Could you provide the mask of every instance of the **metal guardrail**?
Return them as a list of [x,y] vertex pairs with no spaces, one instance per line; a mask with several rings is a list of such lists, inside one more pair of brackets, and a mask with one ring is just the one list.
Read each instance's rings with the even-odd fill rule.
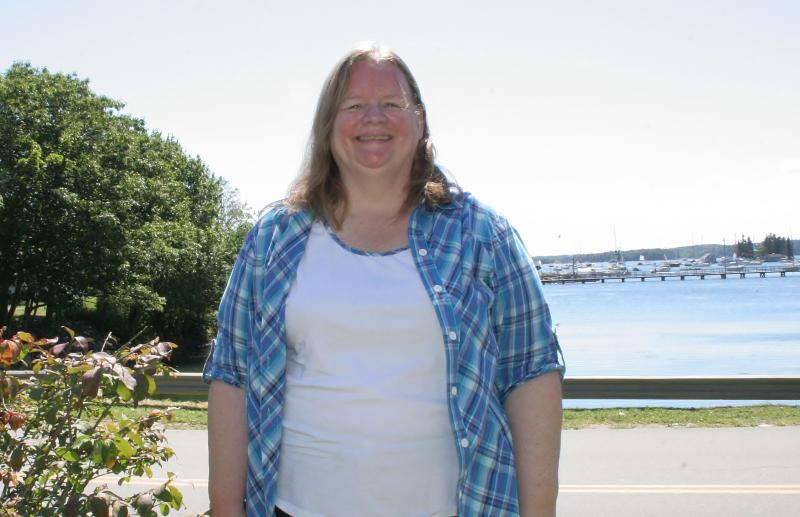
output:
[[564,398],[571,399],[650,399],[699,400],[800,400],[800,375],[796,376],[692,376],[670,377],[636,377],[630,376],[608,377],[591,376],[566,378],[563,386]]
[[[566,377],[563,386],[564,399],[634,399],[709,400],[800,400],[800,375],[795,376],[682,376],[678,377],[592,376]],[[183,373],[170,377],[156,377],[157,395],[169,397],[203,397],[207,395],[208,387],[202,380],[201,373]],[[34,374],[29,371],[14,371],[8,373],[14,376],[27,378]]]

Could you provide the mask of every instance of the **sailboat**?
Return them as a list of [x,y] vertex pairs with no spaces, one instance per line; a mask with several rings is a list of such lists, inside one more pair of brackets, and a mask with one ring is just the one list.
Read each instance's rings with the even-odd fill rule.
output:
[[627,268],[624,262],[621,251],[617,243],[616,228],[615,230],[615,226],[613,230],[614,236],[614,245],[616,258],[614,261],[610,261],[608,265],[608,271],[615,273],[620,273],[624,274],[627,273]]
[[627,272],[627,268],[623,259],[621,251],[618,248],[615,253],[617,258],[613,261],[609,262],[608,269],[613,272],[623,273]]

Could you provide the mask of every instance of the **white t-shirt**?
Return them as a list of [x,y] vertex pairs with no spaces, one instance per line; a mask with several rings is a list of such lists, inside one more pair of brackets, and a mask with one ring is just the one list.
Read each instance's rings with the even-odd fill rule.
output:
[[277,506],[296,517],[391,517],[453,516],[457,513],[458,458],[447,405],[446,358],[440,324],[408,248],[380,254],[367,253],[348,247],[320,222],[314,224],[286,302],[287,359],[286,392],[278,483]]

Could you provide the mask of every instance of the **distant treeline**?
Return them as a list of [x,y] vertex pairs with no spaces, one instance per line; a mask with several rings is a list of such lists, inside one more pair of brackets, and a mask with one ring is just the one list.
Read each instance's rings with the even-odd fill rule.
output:
[[767,235],[760,245],[755,245],[749,236],[745,238],[744,235],[740,241],[736,243],[736,252],[739,257],[752,259],[757,257],[762,258],[773,256],[784,256],[790,258],[794,258],[794,248],[795,246],[789,238],[776,236],[772,233]]
[[[644,256],[645,261],[681,260],[695,258],[699,258],[708,253],[714,258],[724,256],[730,256],[734,250],[734,246],[730,244],[725,245],[719,244],[700,244],[671,248],[658,248],[625,250],[621,251],[623,260],[632,261],[639,260],[640,256]],[[534,260],[538,262],[540,260],[544,263],[570,263],[573,259],[582,262],[606,262],[616,260],[618,254],[612,250],[596,253],[542,256],[534,256]],[[800,240],[792,240],[792,246],[794,250],[800,250]]]

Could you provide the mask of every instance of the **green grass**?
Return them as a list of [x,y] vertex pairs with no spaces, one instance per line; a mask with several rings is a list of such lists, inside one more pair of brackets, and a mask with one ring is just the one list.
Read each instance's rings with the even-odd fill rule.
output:
[[[770,405],[753,406],[703,408],[693,409],[656,408],[564,409],[564,429],[608,428],[661,427],[749,427],[763,425],[781,426],[800,425],[800,406]],[[170,429],[205,429],[207,424],[207,403],[205,399],[174,399],[160,398],[144,400],[136,410],[120,408],[115,412],[116,417],[120,412],[142,414],[155,408],[175,407],[174,420],[166,425]]]
[[[97,298],[93,296],[83,298],[83,305],[84,309],[91,310],[96,309],[97,302]],[[19,305],[15,308],[14,315],[15,317],[24,315],[25,305]],[[45,305],[37,309],[37,315],[42,316],[46,314],[47,310],[47,306]]]
[[158,409],[175,408],[172,413],[174,419],[164,425],[170,429],[205,429],[207,425],[207,402],[204,400],[190,400],[188,399],[180,400],[161,398],[159,399],[147,399],[141,402],[137,408],[125,407],[119,407],[112,409],[112,419],[118,419],[122,413],[130,417],[138,417],[143,415],[154,409]]
[[800,406],[771,405],[724,407],[686,409],[668,408],[650,408],[569,409],[564,411],[564,429],[580,429],[596,427],[611,428],[627,428],[653,426],[667,427],[746,427],[764,425],[782,426],[793,425],[800,425]]

